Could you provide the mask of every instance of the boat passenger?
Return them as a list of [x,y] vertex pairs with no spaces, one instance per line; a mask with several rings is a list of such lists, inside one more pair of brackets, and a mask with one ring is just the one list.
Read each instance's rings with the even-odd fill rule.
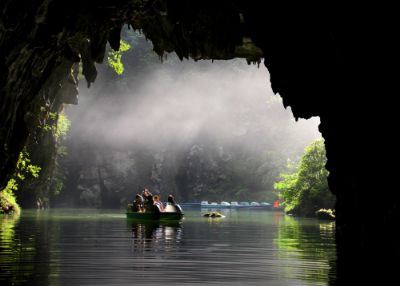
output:
[[142,194],[144,201],[144,207],[145,211],[149,212],[153,212],[154,211],[153,196],[149,190],[146,187],[142,193]]
[[169,195],[168,198],[167,206],[165,207],[164,212],[178,212],[182,213],[182,209],[175,201],[174,197],[171,195]]
[[162,202],[160,200],[160,196],[158,195],[154,195],[153,197],[154,205],[158,207],[161,212],[165,211],[164,210],[164,206]]
[[135,199],[132,204],[132,211],[135,212],[142,212],[143,210],[143,198],[140,194],[136,194]]

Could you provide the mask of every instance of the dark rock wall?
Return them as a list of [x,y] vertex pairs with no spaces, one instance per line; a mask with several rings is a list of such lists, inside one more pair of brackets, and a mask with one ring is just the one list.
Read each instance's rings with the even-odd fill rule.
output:
[[[107,39],[113,48],[118,48],[120,27],[125,22],[136,28],[141,28],[161,56],[164,51],[176,51],[179,57],[227,59],[238,56],[247,57],[251,62],[259,59],[258,49],[247,49],[248,55],[238,52],[243,38],[249,38],[264,54],[266,65],[270,72],[273,90],[281,94],[285,105],[290,105],[296,117],[321,116],[320,129],[326,141],[330,188],[337,196],[338,283],[344,284],[344,278],[359,281],[377,278],[383,280],[393,278],[395,265],[388,259],[399,257],[400,245],[394,233],[399,219],[399,196],[394,169],[388,165],[388,159],[397,162],[398,148],[394,124],[395,108],[390,97],[395,96],[394,75],[391,71],[397,59],[396,30],[393,15],[375,6],[342,7],[332,3],[321,6],[260,5],[263,1],[121,1],[5,1],[0,3],[0,127],[0,181],[2,186],[13,171],[19,152],[26,142],[31,125],[36,125],[43,99],[51,105],[56,99],[55,89],[60,87],[71,72],[72,63],[82,60],[83,72],[89,84],[97,78],[94,62],[102,62]],[[52,83],[48,83],[56,72],[60,76]],[[51,89],[45,92],[46,85]]]
[[[385,280],[393,277],[396,267],[391,263],[399,253],[400,243],[395,241],[396,224],[399,220],[399,193],[390,181],[396,171],[387,164],[398,157],[397,141],[390,135],[394,127],[394,105],[390,106],[383,98],[387,98],[395,89],[391,80],[392,63],[394,59],[393,25],[391,15],[382,14],[378,7],[359,7],[353,11],[350,7],[337,7],[331,5],[309,13],[302,9],[290,11],[285,7],[274,9],[253,9],[249,10],[250,29],[254,43],[262,49],[265,56],[265,63],[271,74],[272,89],[281,94],[285,105],[291,105],[295,117],[305,118],[317,114],[321,119],[320,131],[325,139],[328,159],[327,168],[330,172],[329,181],[330,188],[337,198],[336,210],[337,224],[336,235],[338,251],[338,283],[346,285],[351,279],[360,283],[375,278]],[[270,31],[260,31],[259,27],[275,27]]]

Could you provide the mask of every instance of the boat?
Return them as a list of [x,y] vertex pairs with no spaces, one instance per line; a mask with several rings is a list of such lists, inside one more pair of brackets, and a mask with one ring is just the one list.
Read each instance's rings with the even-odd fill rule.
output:
[[128,205],[126,214],[128,219],[144,221],[178,221],[182,219],[185,213],[181,212],[162,212],[156,207],[155,206],[154,211],[150,212],[136,212],[132,211],[132,205]]
[[250,203],[248,202],[244,202],[246,201],[242,202],[239,202],[239,207],[243,208],[247,208],[250,207]]
[[181,207],[186,209],[187,208],[193,209],[196,208],[201,208],[201,203],[199,202],[189,202],[187,203],[181,203],[179,204]]
[[223,201],[220,203],[219,204],[215,202],[209,203],[207,202],[209,201],[202,201],[201,204],[201,208],[220,208],[218,209],[225,208],[231,208],[231,206],[229,202]]
[[233,209],[263,209],[263,210],[272,208],[272,204],[265,202],[258,203],[260,202],[250,202],[252,203],[246,202],[241,202],[233,201],[229,203],[230,202],[223,201],[219,203],[214,202],[210,203],[207,201],[202,201],[200,205],[201,205],[201,208],[222,209],[228,208]]

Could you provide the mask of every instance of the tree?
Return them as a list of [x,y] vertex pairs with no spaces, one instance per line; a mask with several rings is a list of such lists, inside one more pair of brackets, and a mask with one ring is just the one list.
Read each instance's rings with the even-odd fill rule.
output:
[[280,198],[283,199],[283,204],[286,212],[306,216],[314,216],[316,211],[322,208],[329,209],[333,207],[334,203],[334,196],[329,190],[327,179],[328,172],[325,168],[326,160],[326,155],[324,142],[321,138],[305,148],[305,153],[302,157],[298,166],[288,166],[293,171],[281,174],[282,180],[274,185],[279,194]]

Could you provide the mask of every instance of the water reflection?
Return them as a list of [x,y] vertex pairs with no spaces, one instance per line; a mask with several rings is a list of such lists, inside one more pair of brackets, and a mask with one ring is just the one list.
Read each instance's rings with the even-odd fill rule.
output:
[[20,217],[17,213],[12,215],[5,215],[0,218],[0,243],[2,251],[11,251],[11,247],[10,243],[14,240],[15,232],[14,228],[17,223]]
[[[40,285],[47,284],[50,271],[50,265],[46,262],[52,259],[50,253],[51,249],[51,245],[46,238],[48,233],[48,226],[46,222],[42,220],[22,220],[19,216],[14,214],[13,216],[7,216],[0,218],[0,281],[2,281],[2,285]],[[39,280],[38,277],[39,277],[45,280]]]
[[296,219],[279,212],[263,212],[220,210],[227,218],[203,218],[200,211],[187,211],[183,222],[168,223],[158,222],[145,223],[126,220],[125,215],[117,212],[102,212],[79,210],[68,211],[55,210],[39,212],[25,212],[18,218],[0,219],[0,285],[132,285],[139,276],[141,285],[191,285],[195,284],[214,285],[326,285],[330,268],[335,256],[335,247],[333,239],[334,224],[308,219]]
[[155,252],[160,251],[167,251],[175,249],[178,247],[182,240],[182,222],[137,222],[128,220],[128,225],[132,232],[132,243],[133,249],[132,249],[135,253],[147,251]]
[[335,270],[336,256],[335,247],[333,240],[335,229],[335,223],[330,221],[322,221],[316,224],[314,219],[298,218],[284,215],[275,217],[278,227],[277,237],[274,241],[279,250],[277,254],[279,258],[283,261],[282,266],[288,278],[300,278],[305,281],[326,282],[328,276],[333,282],[335,278]]
[[[2,216],[0,219],[0,274],[1,280],[3,280],[10,285],[17,284],[24,281],[20,278],[18,274],[20,266],[19,265],[22,259],[22,257],[26,257],[27,250],[33,250],[32,243],[31,242],[28,246],[15,243],[16,239],[15,227],[19,221],[19,214],[14,214],[12,215]],[[28,278],[32,273],[32,269],[25,269]]]

